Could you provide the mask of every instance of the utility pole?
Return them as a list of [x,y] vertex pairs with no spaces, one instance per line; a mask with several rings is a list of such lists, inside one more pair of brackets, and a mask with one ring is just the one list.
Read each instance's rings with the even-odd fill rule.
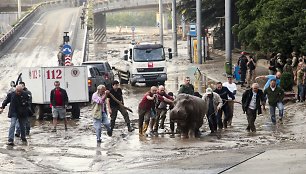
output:
[[231,42],[231,0],[225,0],[225,41],[226,59],[226,65],[228,69],[228,71],[227,73],[231,75],[232,73],[232,59]]
[[177,45],[177,26],[176,11],[176,0],[173,0],[172,3],[172,25],[173,41],[173,52],[174,56],[178,56]]
[[199,63],[200,64],[202,64],[202,43],[201,36],[202,38],[201,33],[202,33],[201,30],[201,24],[202,26],[201,17],[201,0],[196,0],[196,18],[197,32],[196,30],[197,36],[197,55]]
[[21,0],[18,0],[18,5],[17,3],[18,7],[18,21],[21,17]]
[[160,24],[159,25],[160,29],[159,27],[160,31],[160,44],[163,45],[163,3],[162,5],[163,1],[161,0],[159,0],[159,12]]

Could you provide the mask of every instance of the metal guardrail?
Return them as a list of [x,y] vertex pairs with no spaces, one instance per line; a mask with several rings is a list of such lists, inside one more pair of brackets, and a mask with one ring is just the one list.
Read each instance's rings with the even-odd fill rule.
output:
[[[95,3],[93,12],[95,13],[100,12],[108,12],[119,9],[128,9],[133,8],[150,6],[157,5],[159,4],[159,0],[111,0],[107,1],[100,1]],[[171,4],[172,2],[172,0],[163,0],[163,4]],[[179,2],[179,0],[176,1]]]
[[14,27],[3,36],[0,39],[0,48],[4,47],[4,45],[10,38],[14,36],[14,33],[21,29],[30,19],[32,19],[35,14],[39,9],[40,8],[47,5],[51,5],[66,2],[68,2],[68,0],[56,0],[52,1],[46,2],[41,3],[34,8],[31,12],[27,14],[20,20],[18,22]]

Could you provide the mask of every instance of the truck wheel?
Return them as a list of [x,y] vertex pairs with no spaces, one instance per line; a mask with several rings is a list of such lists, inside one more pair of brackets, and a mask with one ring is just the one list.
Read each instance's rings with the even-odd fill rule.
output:
[[73,102],[71,112],[73,120],[74,119],[79,119],[80,115],[80,108],[79,103],[74,103]]
[[136,84],[136,82],[129,82],[132,84],[130,85],[134,87]]
[[92,97],[93,93],[89,92],[89,103],[91,103],[92,99]]
[[[131,79],[129,79],[129,81],[132,87],[133,85],[133,88],[136,84],[136,82],[132,82]],[[130,76],[128,77],[130,78]]]
[[156,82],[146,82],[146,86],[149,87],[153,86],[157,84]]
[[36,105],[34,108],[34,114],[33,114],[36,118],[38,120],[42,120],[43,118],[44,113],[43,106],[41,105]]

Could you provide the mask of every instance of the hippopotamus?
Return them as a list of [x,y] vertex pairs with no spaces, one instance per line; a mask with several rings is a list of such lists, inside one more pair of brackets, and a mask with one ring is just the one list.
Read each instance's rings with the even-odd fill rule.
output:
[[203,119],[208,110],[207,106],[208,106],[204,100],[198,97],[186,94],[179,94],[175,100],[174,101],[174,108],[171,110],[170,115],[170,120],[177,123],[179,128],[181,129],[181,135],[184,137],[191,137],[200,136],[199,128],[201,127],[203,123]]

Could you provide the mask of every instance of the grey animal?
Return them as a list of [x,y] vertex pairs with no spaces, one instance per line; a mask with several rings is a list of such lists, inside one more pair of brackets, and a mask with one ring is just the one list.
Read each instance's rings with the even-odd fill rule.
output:
[[170,120],[177,123],[179,128],[180,128],[182,137],[187,137],[189,136],[191,138],[200,136],[199,128],[201,127],[203,123],[203,119],[208,110],[207,106],[208,106],[204,100],[198,97],[186,94],[179,94],[175,100],[174,101],[174,108],[171,110],[170,115]]

